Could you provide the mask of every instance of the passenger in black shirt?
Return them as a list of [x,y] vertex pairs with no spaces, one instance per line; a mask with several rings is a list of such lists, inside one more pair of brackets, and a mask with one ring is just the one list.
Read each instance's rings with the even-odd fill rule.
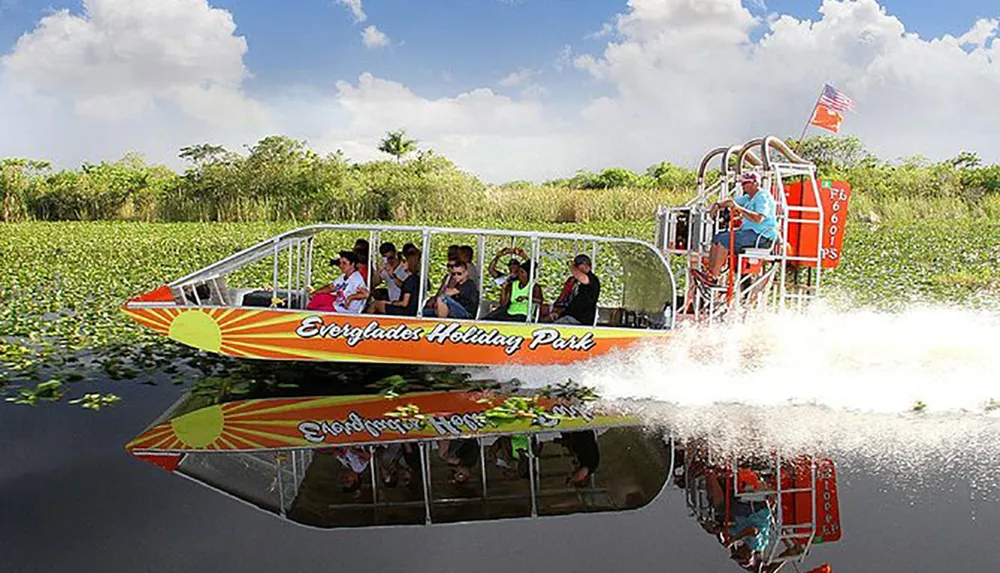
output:
[[571,483],[578,487],[584,486],[588,478],[595,473],[600,463],[600,453],[595,434],[591,429],[569,432],[563,432],[556,441],[568,449],[575,459],[575,468],[567,479],[567,483]]
[[475,318],[479,304],[479,291],[477,283],[470,277],[468,266],[464,261],[459,260],[454,262],[451,274],[455,284],[445,288],[441,295],[437,297],[436,303],[433,308],[425,310],[424,316],[436,316],[442,318],[468,319]]
[[576,256],[570,264],[571,272],[577,283],[570,301],[562,312],[554,312],[548,317],[548,321],[560,324],[593,325],[595,319],[600,291],[600,281],[592,271],[592,261],[585,253]]
[[416,316],[417,312],[420,283],[420,277],[419,272],[411,274],[404,281],[401,288],[401,297],[399,301],[390,304],[386,306],[386,314],[401,316]]
[[420,277],[420,259],[421,253],[419,249],[414,248],[405,255],[407,269],[410,274],[404,281],[401,287],[401,295],[399,301],[373,301],[373,312],[398,316],[417,316],[417,310],[419,301]]

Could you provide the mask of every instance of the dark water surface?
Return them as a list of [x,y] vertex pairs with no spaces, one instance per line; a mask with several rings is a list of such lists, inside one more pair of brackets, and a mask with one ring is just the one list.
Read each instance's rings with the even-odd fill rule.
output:
[[[161,571],[400,571],[741,571],[689,514],[682,491],[669,485],[650,506],[631,512],[442,525],[350,530],[315,531],[282,520],[130,457],[122,447],[180,396],[180,390],[170,384],[152,387],[119,382],[100,390],[118,393],[124,402],[97,413],[61,403],[33,408],[0,404],[0,572]],[[837,461],[843,539],[836,544],[815,546],[801,571],[829,562],[835,571],[1000,571],[1000,500],[974,491],[960,468],[949,478],[918,486],[881,472],[872,473],[871,463],[861,458]],[[901,473],[929,471],[915,466]]]

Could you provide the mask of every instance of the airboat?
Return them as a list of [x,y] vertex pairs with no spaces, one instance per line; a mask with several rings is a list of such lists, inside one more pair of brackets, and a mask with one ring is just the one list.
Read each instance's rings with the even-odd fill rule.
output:
[[[712,323],[733,315],[745,316],[752,311],[800,309],[819,294],[822,271],[838,266],[851,187],[844,181],[817,180],[815,165],[799,157],[780,139],[770,136],[711,150],[699,164],[696,196],[684,205],[657,209],[654,242],[622,237],[496,229],[345,224],[316,224],[289,230],[125,302],[121,308],[130,318],[176,341],[201,350],[247,359],[478,366],[514,363],[528,365],[568,364],[668,338],[683,323]],[[480,303],[470,319],[339,313],[309,310],[310,286],[334,278],[325,261],[360,238],[369,241],[368,269],[377,267],[376,254],[383,242],[412,243],[422,252],[418,301],[422,305],[435,294],[433,281],[445,272],[445,247],[462,242],[474,247]],[[742,194],[738,178],[747,171],[761,177],[761,189],[775,199],[779,236],[771,248],[730,252],[725,272],[718,284],[707,287],[694,280],[691,271],[705,267],[713,234],[739,228],[738,217],[710,217],[712,204]],[[530,299],[523,322],[501,322],[487,318],[498,303],[499,288],[486,273],[488,257],[506,247],[517,247],[533,262],[527,292],[539,285],[544,294],[541,305]],[[567,283],[566,261],[579,254],[588,254],[602,287],[591,323],[572,325],[547,322],[548,304]],[[684,272],[684,285],[679,290],[676,275]]]
[[[814,455],[784,456],[779,450],[751,457],[715,454],[704,440],[676,438],[674,430],[571,394],[496,387],[355,395],[319,395],[208,399],[194,391],[184,395],[125,446],[127,451],[140,460],[222,494],[279,520],[312,529],[407,527],[503,520],[533,520],[594,513],[623,513],[641,510],[672,489],[684,494],[689,513],[704,529],[736,527],[736,504],[767,506],[770,534],[756,556],[774,572],[786,562],[802,562],[815,545],[840,541],[841,527],[834,461]],[[589,471],[580,479],[569,480],[584,465]],[[714,498],[707,479],[718,479]]]
[[[363,526],[416,525],[619,510],[642,507],[659,495],[672,471],[672,453],[662,436],[644,432],[636,418],[611,411],[601,411],[577,400],[507,392],[455,390],[414,392],[398,396],[372,395],[259,398],[205,405],[189,395],[183,398],[125,447],[135,457],[244,502],[281,519],[320,529]],[[568,435],[603,451],[597,472],[576,488],[564,479],[572,469],[572,455],[558,443]],[[457,484],[453,474],[457,464],[465,465],[472,479]],[[457,444],[462,462],[446,459]],[[395,479],[400,468],[407,470],[403,479]],[[518,442],[526,446],[514,456]],[[350,480],[357,489],[343,487]]]

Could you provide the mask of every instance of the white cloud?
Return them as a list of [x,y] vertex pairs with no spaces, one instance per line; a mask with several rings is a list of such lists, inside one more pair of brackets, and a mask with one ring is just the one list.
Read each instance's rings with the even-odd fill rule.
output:
[[355,18],[357,22],[364,22],[368,18],[363,9],[362,0],[336,0],[337,3],[342,5],[349,9]]
[[614,31],[614,26],[610,23],[605,22],[598,31],[588,34],[585,38],[592,39],[599,39],[607,37]]
[[365,28],[361,34],[363,43],[366,47],[372,49],[384,47],[390,45],[390,40],[388,36],[377,28],[375,25],[370,25]]
[[548,89],[539,84],[536,78],[541,74],[540,70],[526,68],[522,68],[503,77],[496,82],[499,87],[511,89],[514,88],[520,88],[519,92],[521,97],[527,100],[534,100],[551,93]]
[[972,28],[958,39],[960,44],[965,45],[971,45],[980,48],[984,47],[987,43],[995,37],[1000,22],[996,19],[980,19],[974,24]]
[[573,66],[573,52],[572,48],[569,44],[565,44],[560,50],[552,66],[558,71],[562,72],[565,68]]
[[488,88],[479,88],[450,98],[426,99],[417,95],[400,83],[374,77],[370,72],[361,75],[356,85],[345,81],[337,82],[337,104],[350,113],[352,131],[359,133],[378,133],[399,126],[405,126],[412,131],[427,131],[458,134],[497,134],[531,128],[543,120],[543,110],[539,105],[528,102],[520,102],[508,97],[496,94]]
[[454,160],[460,167],[472,170],[489,180],[502,181],[518,175],[511,165],[520,165],[525,172],[554,176],[576,169],[577,154],[570,152],[563,158],[555,157],[551,145],[558,144],[568,151],[575,145],[570,141],[560,143],[559,134],[569,128],[547,114],[539,103],[500,95],[487,88],[480,88],[449,97],[430,99],[419,96],[400,83],[375,77],[367,72],[354,83],[338,81],[335,105],[322,97],[312,105],[337,109],[321,127],[321,133],[312,138],[313,143],[327,149],[340,148],[357,161],[382,157],[375,148],[386,131],[402,127],[424,148],[431,147]]
[[63,10],[44,16],[32,30],[22,36],[0,62],[0,154],[31,154],[67,163],[116,158],[129,150],[138,150],[161,160],[175,155],[179,146],[202,140],[241,142],[248,136],[265,130],[268,120],[266,107],[243,94],[242,83],[250,75],[242,62],[248,46],[244,38],[235,35],[235,23],[228,12],[210,7],[205,0],[134,2],[130,0],[85,0],[82,15]]
[[248,143],[269,132],[307,139],[318,152],[342,149],[358,161],[382,156],[374,148],[387,130],[403,127],[425,147],[431,147],[491,181],[551,177],[616,165],[639,169],[664,159],[692,165],[707,149],[763,135],[798,136],[824,81],[846,91],[857,103],[857,112],[846,117],[844,132],[857,134],[885,158],[920,153],[937,159],[952,156],[964,149],[978,150],[986,160],[1000,160],[994,134],[1000,132],[1000,47],[995,20],[978,21],[959,37],[920,38],[873,0],[825,0],[812,21],[784,15],[755,16],[737,0],[630,0],[603,47],[588,54],[566,45],[552,65],[576,73],[560,75],[560,84],[539,85],[538,70],[520,70],[498,81],[509,93],[481,87],[445,97],[426,97],[398,82],[367,73],[352,81],[339,81],[332,95],[307,86],[292,87],[266,101],[266,122],[218,121],[262,114],[261,106],[243,93],[245,44],[227,12],[210,8],[204,0],[141,3],[125,0],[87,0],[87,16],[58,12],[46,17],[5,56],[0,91],[0,154],[25,154],[72,162],[101,153],[110,158],[137,147],[157,160],[174,156],[179,146],[203,141]]
[[497,83],[500,87],[515,87],[525,85],[531,82],[532,78],[537,75],[537,71],[531,69],[523,68],[515,72],[512,72],[500,79]]
[[[1000,115],[994,112],[1000,91],[1000,46],[986,44],[997,31],[989,25],[977,24],[967,39],[977,47],[967,53],[952,36],[926,40],[908,31],[900,20],[888,14],[875,0],[823,1],[818,21],[799,20],[787,15],[761,23],[736,0],[629,0],[629,10],[616,19],[617,41],[609,42],[601,54],[577,56],[576,67],[615,91],[613,96],[594,99],[582,112],[592,136],[609,138],[607,163],[641,167],[661,157],[691,162],[711,146],[740,142],[765,133],[796,137],[824,82],[829,81],[856,99],[859,112],[846,118],[844,130],[857,134],[883,155],[891,157],[915,153],[941,158],[971,147],[1000,160],[991,135],[1000,130]],[[754,42],[750,34],[763,25],[765,34]]]
[[241,60],[248,49],[245,38],[234,35],[235,23],[228,12],[210,7],[205,0],[178,0],[151,2],[133,2],[129,0],[85,0],[83,16],[62,10],[43,17],[35,28],[21,37],[10,52],[0,60],[4,79],[23,91],[52,96],[70,102],[79,116],[98,119],[128,119],[138,117],[164,105],[173,106],[186,115],[224,126],[233,126],[263,120],[263,109],[241,92],[241,84],[249,75]]

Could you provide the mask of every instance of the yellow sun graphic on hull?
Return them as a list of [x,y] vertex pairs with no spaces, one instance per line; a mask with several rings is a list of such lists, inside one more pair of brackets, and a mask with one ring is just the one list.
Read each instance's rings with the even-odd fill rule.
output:
[[316,341],[301,338],[295,334],[295,328],[306,313],[274,313],[261,309],[227,308],[136,308],[123,310],[131,317],[140,323],[183,344],[202,350],[239,357],[246,357],[303,360],[352,360],[393,361],[376,355],[371,356],[348,354],[317,347]]
[[222,435],[225,424],[223,412],[220,407],[207,407],[181,416],[171,421],[171,426],[177,438],[186,445],[193,448],[201,448],[213,443]]
[[187,345],[207,351],[218,352],[222,344],[222,334],[220,326],[212,316],[202,311],[187,311],[177,315],[170,324],[168,331],[168,336]]
[[[133,308],[123,307],[123,311],[138,322],[185,345],[205,351],[241,358],[280,360],[448,364],[502,364],[513,359],[499,344],[487,347],[441,340],[431,344],[429,338],[400,339],[383,334],[398,326],[427,333],[443,324],[452,328],[460,327],[429,319],[401,319],[393,317],[322,317],[310,311],[294,312],[266,308],[184,307],[141,306]],[[618,329],[592,332],[586,327],[559,327],[563,337],[594,336],[589,349],[572,349],[566,352],[554,346],[521,349],[514,359],[521,362],[543,364],[565,363],[602,354],[616,348],[624,348],[645,338],[661,338],[671,335],[668,330]],[[477,326],[481,330],[496,328],[505,337],[533,338],[536,325],[490,325]],[[300,334],[308,319],[314,328],[317,319],[323,324],[352,329],[350,338],[342,331],[330,335]],[[373,324],[378,327],[370,340],[362,330]],[[351,341],[354,330],[363,335],[361,339]]]
[[324,419],[329,415],[340,416],[337,409],[343,404],[353,407],[363,407],[367,404],[374,404],[381,411],[383,398],[376,396],[335,396],[337,397],[245,400],[214,405],[190,412],[148,430],[127,445],[127,450],[178,451],[251,451],[310,445],[299,428],[301,420]]

